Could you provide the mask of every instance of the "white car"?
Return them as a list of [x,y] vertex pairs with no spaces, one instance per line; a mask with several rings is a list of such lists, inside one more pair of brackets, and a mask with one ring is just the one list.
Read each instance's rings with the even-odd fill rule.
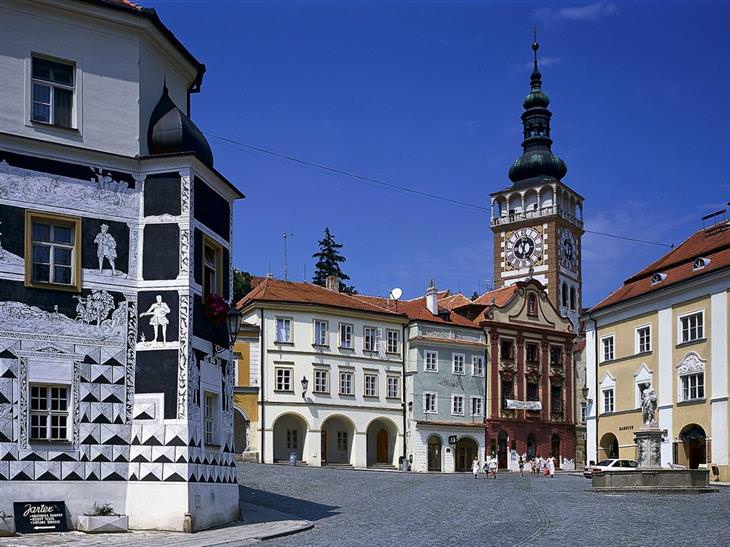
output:
[[636,461],[627,459],[605,459],[592,466],[587,466],[582,475],[587,478],[592,478],[594,472],[625,471],[636,470],[638,465]]

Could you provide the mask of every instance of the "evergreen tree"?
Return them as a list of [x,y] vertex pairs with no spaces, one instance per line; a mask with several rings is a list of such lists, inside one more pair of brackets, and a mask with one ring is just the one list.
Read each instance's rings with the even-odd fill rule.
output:
[[249,272],[244,271],[234,268],[233,271],[233,303],[236,303],[251,291],[251,276]]
[[346,261],[346,258],[340,254],[340,249],[344,246],[336,242],[328,227],[325,228],[324,237],[318,242],[319,252],[313,254],[312,257],[317,259],[315,270],[312,281],[315,285],[326,286],[326,278],[331,275],[337,276],[340,281],[340,291],[350,294],[355,294],[357,291],[351,286],[346,285],[344,282],[351,278],[341,270],[340,264]]
[[480,295],[479,295],[477,291],[474,291],[472,295],[471,300],[474,301],[478,299]]

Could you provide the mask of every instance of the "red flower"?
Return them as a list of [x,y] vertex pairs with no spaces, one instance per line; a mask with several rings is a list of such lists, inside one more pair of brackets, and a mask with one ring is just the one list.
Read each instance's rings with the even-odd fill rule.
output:
[[225,323],[230,307],[226,300],[217,294],[210,293],[205,295],[203,306],[204,315],[215,327],[219,327]]

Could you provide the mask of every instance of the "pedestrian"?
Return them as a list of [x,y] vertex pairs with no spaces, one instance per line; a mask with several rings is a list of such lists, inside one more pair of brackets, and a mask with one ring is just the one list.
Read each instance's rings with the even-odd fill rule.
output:
[[548,459],[548,470],[550,478],[554,478],[555,470],[555,458],[551,455]]
[[518,463],[520,475],[521,477],[525,476],[523,475],[524,467],[524,461],[522,456],[520,454],[519,458]]
[[477,457],[475,456],[473,459],[472,471],[475,479],[479,478],[480,467],[479,462]]
[[541,456],[538,455],[536,459],[536,475],[538,475],[539,476],[542,472],[542,460]]

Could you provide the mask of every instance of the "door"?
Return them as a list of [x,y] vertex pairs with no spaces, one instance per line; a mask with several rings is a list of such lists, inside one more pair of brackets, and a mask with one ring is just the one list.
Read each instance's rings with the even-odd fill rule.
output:
[[428,441],[427,466],[428,471],[441,472],[441,443],[439,438],[431,437]]
[[472,439],[466,438],[461,438],[457,443],[455,448],[456,450],[456,455],[455,470],[458,472],[462,472],[471,471],[473,459],[477,456],[478,448],[476,444]]
[[321,456],[322,464],[325,464],[327,461],[327,431],[323,430],[321,432]]
[[498,455],[497,453],[498,461],[498,467],[503,469],[507,468],[507,459],[508,455],[507,450],[507,436],[506,432],[502,431],[499,435],[498,440]]
[[381,463],[385,464],[392,463],[388,461],[388,435],[387,431],[382,427],[377,434],[377,463]]

